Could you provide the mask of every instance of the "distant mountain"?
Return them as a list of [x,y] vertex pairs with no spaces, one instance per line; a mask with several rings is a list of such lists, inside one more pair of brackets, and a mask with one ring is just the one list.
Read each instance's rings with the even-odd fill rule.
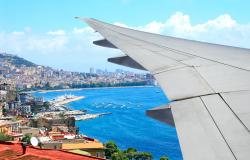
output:
[[0,53],[0,63],[2,62],[6,62],[6,61],[17,67],[24,66],[29,67],[33,67],[37,66],[37,65],[23,58],[19,57],[15,55],[4,53]]

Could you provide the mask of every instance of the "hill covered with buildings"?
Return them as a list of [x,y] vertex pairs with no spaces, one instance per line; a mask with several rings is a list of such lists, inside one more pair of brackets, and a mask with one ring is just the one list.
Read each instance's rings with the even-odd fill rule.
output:
[[30,67],[36,67],[37,65],[23,58],[19,57],[15,55],[4,53],[0,53],[0,63],[9,63],[14,66],[19,67],[23,66]]
[[6,83],[11,85],[19,90],[23,90],[25,91],[29,90],[46,89],[58,89],[79,88],[102,87],[130,86],[150,85],[154,84],[154,78],[149,74],[145,74],[135,73],[118,69],[114,72],[110,72],[105,69],[105,70],[90,68],[90,73],[78,72],[73,72],[67,71],[60,69],[54,69],[50,67],[35,64],[29,61],[15,55],[4,53],[0,53],[0,84]]

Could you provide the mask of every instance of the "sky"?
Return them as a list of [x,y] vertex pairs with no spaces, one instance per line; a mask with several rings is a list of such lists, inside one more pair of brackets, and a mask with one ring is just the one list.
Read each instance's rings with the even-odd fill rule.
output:
[[127,70],[129,69],[113,64],[107,62],[106,58],[122,55],[121,51],[94,46],[91,41],[102,39],[100,35],[94,31],[84,23],[74,18],[75,16],[95,18],[113,24],[145,31],[160,34],[183,38],[246,48],[250,48],[250,1],[244,0],[143,0],[21,0],[0,0],[0,52],[5,52],[17,55],[38,64],[71,71],[88,72],[89,68],[114,70],[120,68]]

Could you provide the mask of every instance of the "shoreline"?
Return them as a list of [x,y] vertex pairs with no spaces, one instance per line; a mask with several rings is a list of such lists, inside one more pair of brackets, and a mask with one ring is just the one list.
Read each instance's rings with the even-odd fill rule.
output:
[[98,89],[106,89],[121,88],[136,88],[151,87],[156,87],[151,85],[150,85],[147,85],[143,86],[127,86],[111,87],[101,87],[85,88],[74,88],[64,89],[48,90],[42,90],[32,91],[28,91],[28,93],[32,93],[36,92],[43,93],[56,92],[71,91],[83,90]]

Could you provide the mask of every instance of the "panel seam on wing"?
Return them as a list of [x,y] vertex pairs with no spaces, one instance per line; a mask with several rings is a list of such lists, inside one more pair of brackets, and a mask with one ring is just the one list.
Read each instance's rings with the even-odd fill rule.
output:
[[250,131],[247,127],[239,117],[230,106],[224,98],[219,92],[218,94],[220,97],[228,107],[234,115],[239,121],[248,132],[250,132]]
[[211,113],[207,107],[205,103],[202,98],[202,96],[199,97],[204,106],[211,118],[219,132],[226,144],[229,149],[236,160],[237,160],[237,159],[234,153],[226,139],[223,134],[221,130],[213,117]]

